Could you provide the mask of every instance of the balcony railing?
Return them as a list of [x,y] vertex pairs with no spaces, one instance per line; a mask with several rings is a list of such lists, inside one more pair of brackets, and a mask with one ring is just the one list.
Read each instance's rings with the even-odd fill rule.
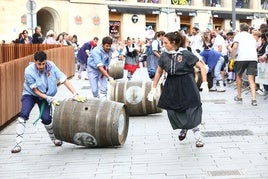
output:
[[153,3],[157,4],[160,3],[160,0],[137,0],[137,2],[142,3]]

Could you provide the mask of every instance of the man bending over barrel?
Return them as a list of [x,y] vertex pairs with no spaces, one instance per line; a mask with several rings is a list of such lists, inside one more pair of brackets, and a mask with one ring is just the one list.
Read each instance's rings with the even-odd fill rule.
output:
[[87,60],[87,72],[90,84],[93,97],[98,98],[106,99],[107,97],[108,85],[107,80],[110,84],[115,82],[115,80],[110,76],[108,72],[108,68],[110,64],[112,56],[113,51],[114,53],[114,49],[112,46],[113,40],[111,37],[107,36],[102,39],[102,44],[94,48],[91,52]]
[[50,138],[55,146],[61,146],[63,142],[55,138],[52,126],[51,106],[60,104],[54,98],[57,92],[57,82],[63,83],[73,95],[73,100],[80,102],[85,102],[87,99],[84,97],[79,96],[74,87],[67,78],[65,74],[51,61],[48,61],[46,53],[42,51],[37,51],[34,55],[35,62],[30,64],[25,68],[24,77],[25,78],[21,101],[22,103],[21,111],[18,118],[17,122],[16,137],[16,143],[15,147],[10,151],[13,153],[17,153],[21,151],[23,136],[26,125],[26,122],[29,118],[30,113],[36,103],[37,103],[40,111],[39,119],[40,118],[46,129],[48,133]]

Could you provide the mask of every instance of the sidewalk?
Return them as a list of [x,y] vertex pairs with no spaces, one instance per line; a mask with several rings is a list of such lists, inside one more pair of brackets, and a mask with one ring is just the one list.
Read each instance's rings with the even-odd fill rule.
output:
[[[268,99],[265,101],[263,96],[257,96],[258,106],[251,106],[250,93],[243,92],[243,104],[236,104],[233,99],[237,91],[230,85],[225,93],[210,92],[203,100],[203,121],[204,125],[200,126],[205,144],[204,148],[196,148],[193,133],[189,131],[185,140],[180,142],[177,137],[179,131],[172,130],[165,111],[161,113],[146,116],[130,117],[129,122],[129,129],[126,141],[122,146],[105,148],[86,148],[65,142],[62,147],[55,147],[50,140],[43,126],[40,122],[34,127],[32,124],[39,114],[39,110],[35,107],[27,124],[23,147],[21,152],[17,154],[11,154],[10,150],[15,145],[15,139],[16,127],[15,122],[10,125],[0,132],[0,177],[4,179],[46,179],[52,177],[56,179],[72,179],[70,178],[89,179],[93,178],[104,179],[181,179],[185,178],[194,179],[244,178],[253,179],[268,178]],[[91,92],[89,86],[89,82],[85,80],[78,80],[76,76],[71,81],[82,96],[91,96]],[[57,99],[62,100],[72,96],[62,84],[59,88]]]

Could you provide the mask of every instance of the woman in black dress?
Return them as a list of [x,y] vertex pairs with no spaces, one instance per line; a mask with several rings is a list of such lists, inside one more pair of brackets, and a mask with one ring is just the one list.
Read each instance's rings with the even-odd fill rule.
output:
[[201,122],[202,118],[202,105],[198,88],[194,79],[194,66],[200,69],[202,77],[202,81],[201,88],[203,93],[208,93],[207,73],[206,69],[203,63],[192,53],[185,48],[186,37],[179,32],[170,32],[165,35],[163,40],[163,44],[165,48],[165,52],[162,53],[159,60],[158,66],[153,83],[152,89],[148,95],[148,100],[152,101],[156,96],[156,87],[161,76],[164,70],[167,74],[167,77],[158,103],[158,107],[162,108],[167,110],[168,117],[170,122],[173,129],[181,129],[179,136],[179,140],[183,140],[186,136],[188,129],[192,129],[196,140],[196,147],[203,147],[204,143],[202,142],[199,127],[198,127]]

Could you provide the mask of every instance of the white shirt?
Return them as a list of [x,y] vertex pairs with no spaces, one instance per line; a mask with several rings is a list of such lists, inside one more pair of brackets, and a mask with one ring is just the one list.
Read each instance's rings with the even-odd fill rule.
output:
[[158,51],[160,50],[160,53],[162,48],[161,42],[158,38],[157,40],[153,40],[152,43],[152,50],[155,51],[155,50]]
[[[213,44],[212,49],[215,49],[213,50],[217,51],[224,56],[227,55],[227,49],[226,44],[224,38],[220,35],[218,34],[215,39]],[[219,46],[222,46],[222,50],[220,53],[219,50]]]
[[238,44],[237,54],[236,61],[257,61],[257,54],[256,45],[256,41],[253,36],[250,33],[243,31],[235,35],[233,42],[235,43],[236,41]]
[[203,51],[203,41],[201,35],[198,34],[190,36],[189,41],[190,39],[190,46],[192,50],[196,51],[198,49],[201,51]]

